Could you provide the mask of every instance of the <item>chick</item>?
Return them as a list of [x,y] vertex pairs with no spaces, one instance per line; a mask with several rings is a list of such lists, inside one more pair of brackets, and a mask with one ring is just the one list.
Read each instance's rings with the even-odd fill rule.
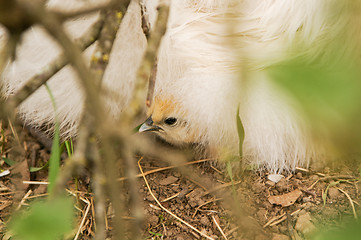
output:
[[[166,96],[162,94],[156,97],[147,112],[148,117],[138,131],[143,132],[154,132],[169,143],[179,147],[193,145],[201,156],[217,158],[221,161],[225,157],[239,154],[239,138],[236,124],[237,114],[237,107],[240,112],[239,116],[242,121],[246,133],[243,149],[244,160],[261,168],[265,168],[274,172],[282,170],[291,170],[298,166],[307,165],[309,160],[316,156],[315,147],[306,124],[287,103],[286,97],[283,102],[278,94],[283,93],[263,83],[258,83],[253,88],[249,88],[249,93],[241,97],[236,95],[231,99],[217,99],[218,95],[204,101],[200,100],[194,95],[183,96],[176,100],[174,96]],[[214,109],[202,114],[202,109]],[[198,89],[201,96],[202,89]],[[240,104],[242,100],[247,104]],[[193,98],[194,103],[190,104]]]
[[187,112],[183,112],[180,106],[172,99],[156,97],[153,104],[151,106],[148,111],[149,118],[144,122],[139,130],[141,132],[151,131],[156,132],[165,140],[170,143],[176,145],[181,145],[191,143],[195,143],[197,140],[196,136],[194,132],[197,129],[192,129],[189,125],[186,120]]

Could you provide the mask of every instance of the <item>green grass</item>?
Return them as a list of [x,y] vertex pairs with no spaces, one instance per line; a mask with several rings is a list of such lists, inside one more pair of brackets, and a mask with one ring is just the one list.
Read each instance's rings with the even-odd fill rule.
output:
[[54,136],[52,145],[51,154],[49,161],[49,174],[48,178],[49,180],[49,184],[48,191],[50,196],[52,195],[56,179],[58,175],[60,167],[60,159],[61,151],[60,140],[59,123],[57,115],[57,109],[55,100],[49,87],[46,83],[45,86],[48,92],[52,102],[54,108],[55,116]]

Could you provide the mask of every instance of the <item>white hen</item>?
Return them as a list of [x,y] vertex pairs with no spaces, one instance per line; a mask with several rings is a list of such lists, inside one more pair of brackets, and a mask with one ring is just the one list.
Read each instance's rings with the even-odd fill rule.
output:
[[[148,111],[148,120],[141,126],[141,131],[154,131],[167,141],[176,145],[187,143],[196,143],[205,147],[209,155],[236,154],[238,150],[238,135],[236,125],[236,115],[238,108],[245,131],[245,140],[243,148],[244,157],[256,164],[273,171],[294,169],[297,165],[306,166],[312,158],[323,156],[323,150],[315,145],[307,122],[299,111],[298,103],[283,91],[278,89],[264,69],[288,58],[303,56],[310,58],[327,57],[326,45],[347,27],[352,18],[340,17],[339,12],[346,8],[350,1],[322,0],[205,0],[201,1],[185,0],[173,0],[171,4],[171,10],[167,33],[163,40],[159,51],[155,95],[152,105]],[[138,5],[133,1],[118,35],[104,80],[105,87],[113,90],[121,96],[118,103],[110,103],[111,112],[116,116],[127,104],[133,83],[134,76],[146,44],[140,28],[140,13]],[[32,74],[36,72],[57,54],[54,44],[43,45],[50,40],[37,29],[29,31],[18,54],[18,60],[9,67],[4,79],[8,95],[15,91]],[[58,103],[62,124],[62,129],[65,135],[74,134],[83,106],[83,97],[74,80],[69,66],[49,82]],[[53,121],[53,110],[46,92],[41,89],[21,106],[20,113],[25,120],[35,125],[43,125]],[[91,20],[71,22],[69,28],[75,27],[75,32],[88,25]],[[155,15],[156,0],[146,1],[151,16]],[[355,51],[351,45],[345,44],[342,52]]]
[[[344,13],[350,2],[324,1],[283,1],[173,1],[169,29],[159,54],[159,63],[155,99],[148,112],[149,117],[140,130],[156,132],[163,138],[176,145],[184,143],[197,143],[206,147],[208,154],[218,156],[225,154],[238,154],[238,136],[236,124],[236,115],[238,107],[245,132],[245,141],[243,147],[244,157],[259,166],[263,166],[272,171],[293,169],[297,166],[306,166],[311,158],[323,158],[324,150],[313,138],[306,116],[302,116],[301,108],[295,100],[277,87],[265,69],[287,59],[302,57],[306,59],[327,58],[332,55],[332,48],[328,46],[338,40],[335,36],[342,34],[348,39],[343,30],[351,28],[352,17]],[[348,42],[339,50],[346,55],[351,51],[360,52],[358,48]],[[360,32],[353,33],[359,36]]]

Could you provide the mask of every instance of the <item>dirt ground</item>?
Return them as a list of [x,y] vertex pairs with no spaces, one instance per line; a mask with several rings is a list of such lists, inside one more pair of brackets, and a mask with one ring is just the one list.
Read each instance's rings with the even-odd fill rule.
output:
[[[213,184],[216,188],[208,189],[193,179],[186,178],[175,168],[166,169],[166,165],[154,159],[145,159],[141,163],[144,172],[149,173],[146,177],[149,187],[145,183],[141,176],[138,181],[139,191],[143,204],[145,220],[142,239],[174,239],[178,240],[195,239],[208,239],[201,234],[205,234],[213,239],[255,239],[259,240],[268,239],[276,240],[297,239],[325,239],[316,237],[321,230],[338,229],[360,215],[359,200],[359,167],[355,162],[351,165],[347,163],[331,164],[327,167],[304,169],[298,169],[293,173],[286,173],[282,175],[270,176],[266,172],[244,171],[241,178],[237,177],[231,181],[227,173],[216,168],[206,161],[201,163],[195,162],[190,167],[205,180]],[[0,180],[0,231],[3,239],[8,239],[5,224],[14,211],[25,208],[32,199],[42,198],[46,193],[46,185],[35,183],[47,181],[47,170],[42,170],[31,173],[27,170],[29,166],[43,166],[49,158],[49,151],[24,129],[18,139],[23,139],[20,147],[16,147],[16,141],[11,129],[6,128],[1,135],[1,146],[2,156],[19,163],[13,167],[2,161],[1,170],[10,170],[9,174],[4,173]],[[79,235],[78,239],[92,239],[94,227],[94,218],[92,193],[88,191],[90,181],[85,172],[85,176],[80,179],[78,186],[80,196],[78,204],[79,211],[78,218],[79,225],[77,230]],[[74,182],[68,182],[70,191],[75,192]],[[111,222],[111,209],[107,209],[108,218]],[[271,177],[280,178],[278,182],[270,181]],[[170,215],[162,207],[168,210],[179,218]],[[26,184],[21,181],[33,181]],[[107,228],[111,233],[111,225]]]

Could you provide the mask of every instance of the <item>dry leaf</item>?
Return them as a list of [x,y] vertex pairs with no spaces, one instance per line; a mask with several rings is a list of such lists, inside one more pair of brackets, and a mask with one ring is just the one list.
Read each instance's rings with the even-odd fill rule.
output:
[[18,190],[22,190],[25,191],[28,187],[30,185],[26,184],[23,184],[23,181],[29,181],[30,179],[30,174],[27,160],[25,160],[20,163],[14,166],[14,167],[11,172],[11,180],[16,186]]
[[293,205],[296,201],[302,194],[302,192],[298,189],[296,189],[286,194],[275,196],[270,196],[268,199],[268,201],[272,204],[280,205],[283,207],[285,207]]

